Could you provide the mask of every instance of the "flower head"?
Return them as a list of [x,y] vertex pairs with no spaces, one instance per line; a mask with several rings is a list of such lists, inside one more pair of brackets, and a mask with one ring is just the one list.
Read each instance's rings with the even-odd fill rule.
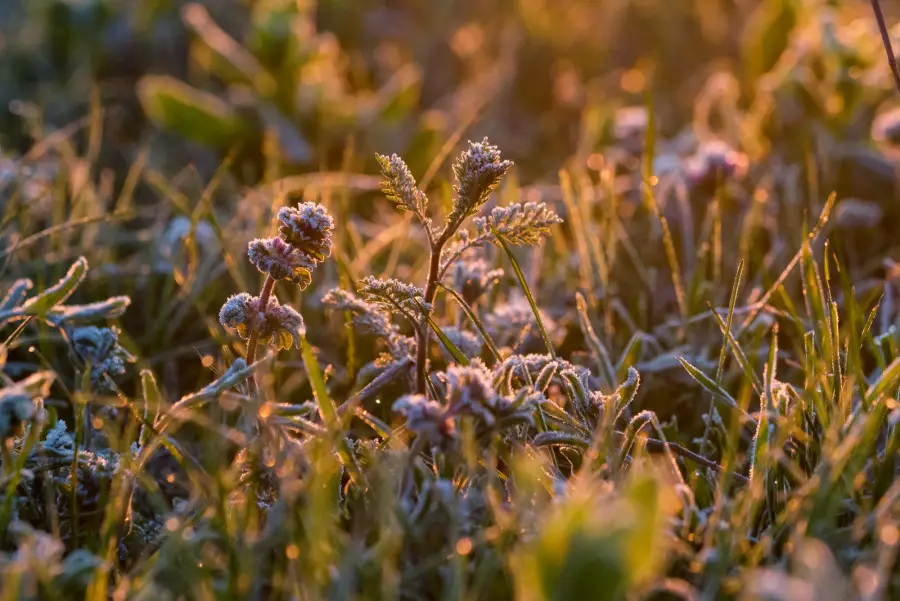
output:
[[320,203],[304,202],[295,207],[283,207],[278,211],[277,218],[280,223],[279,234],[283,240],[316,262],[321,262],[331,254],[332,240],[332,235],[334,228],[334,220]]
[[498,406],[498,396],[493,387],[491,373],[480,359],[474,359],[468,366],[452,365],[446,371],[444,378],[447,388],[447,395],[448,405],[454,414],[467,415],[473,415],[489,427],[495,423],[495,413]]
[[403,396],[394,403],[393,410],[405,416],[407,420],[406,424],[408,428],[418,436],[422,437],[433,446],[443,447],[449,445],[455,439],[455,424],[446,407],[435,401],[429,400],[423,395],[416,394]]
[[312,272],[317,264],[316,260],[310,255],[288,243],[279,237],[252,240],[248,247],[248,254],[250,262],[262,273],[268,274],[274,279],[278,280],[283,279],[296,284],[302,289],[308,287],[312,280]]
[[259,297],[254,297],[247,293],[239,293],[228,298],[220,311],[219,318],[222,325],[236,329],[241,338],[249,339],[252,333],[256,333],[260,342],[267,343],[274,341],[278,348],[285,349],[293,345],[299,348],[302,334],[306,331],[301,315],[291,307],[283,305],[272,295],[269,299],[267,307],[263,308]]

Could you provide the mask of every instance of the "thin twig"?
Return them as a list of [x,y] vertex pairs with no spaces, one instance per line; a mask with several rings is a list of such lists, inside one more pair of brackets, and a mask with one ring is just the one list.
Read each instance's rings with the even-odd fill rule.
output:
[[889,32],[879,0],[871,0],[872,7],[880,32],[890,67],[898,93],[900,93],[900,68],[897,63],[896,56],[894,53]]

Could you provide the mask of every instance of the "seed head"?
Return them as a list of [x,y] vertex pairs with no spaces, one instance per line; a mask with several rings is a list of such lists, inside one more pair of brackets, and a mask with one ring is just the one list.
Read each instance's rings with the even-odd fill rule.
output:
[[494,232],[500,233],[509,244],[524,246],[534,246],[540,244],[543,236],[548,235],[552,226],[562,222],[561,218],[550,208],[544,203],[528,202],[524,204],[517,203],[502,207],[495,207],[487,217],[477,218],[473,221],[476,231],[476,239],[481,238],[488,242],[498,244]]

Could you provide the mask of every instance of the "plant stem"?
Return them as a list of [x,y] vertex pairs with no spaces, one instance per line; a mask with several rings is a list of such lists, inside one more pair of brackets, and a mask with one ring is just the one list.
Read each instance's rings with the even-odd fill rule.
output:
[[871,0],[872,7],[880,32],[890,67],[898,93],[900,93],[900,68],[897,63],[896,57],[893,50],[889,32],[879,0]]
[[[420,328],[417,345],[416,368],[416,393],[425,395],[426,387],[428,348],[430,334],[427,321],[430,316],[430,309],[426,309],[426,317],[422,320],[424,325]],[[432,244],[429,271],[424,296],[424,302],[430,306],[433,302],[436,295],[439,276],[441,251],[447,237],[442,235]]]
[[[260,307],[264,310],[268,305],[276,280],[267,274],[260,296]],[[251,332],[247,347],[246,358],[247,365],[251,365],[254,361],[258,344],[258,332]]]
[[[446,227],[437,238],[432,240],[430,247],[430,262],[427,282],[424,293],[424,302],[430,307],[434,301],[441,276],[440,270],[442,249],[455,231]],[[422,319],[418,334],[416,364],[416,394],[425,394],[426,389],[427,369],[428,347],[430,335],[430,329],[428,325],[431,309],[426,309],[425,315]]]

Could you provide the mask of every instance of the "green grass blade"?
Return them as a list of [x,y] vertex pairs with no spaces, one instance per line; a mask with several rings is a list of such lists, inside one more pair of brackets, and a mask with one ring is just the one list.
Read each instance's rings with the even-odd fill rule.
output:
[[526,281],[523,273],[514,255],[507,242],[504,238],[496,229],[492,227],[492,231],[501,245],[510,260],[519,283],[529,303],[546,346],[551,357],[556,358],[556,353],[546,329],[541,318],[540,313],[531,291]]
[[471,306],[464,300],[460,294],[451,288],[441,283],[437,283],[439,287],[451,294],[478,330],[488,348],[494,357],[498,362],[503,359],[496,344],[487,332],[481,321],[475,313]]
[[427,320],[429,325],[434,332],[453,357],[455,361],[462,365],[469,365],[470,361],[460,349],[454,344],[434,321],[430,316],[426,315]]

